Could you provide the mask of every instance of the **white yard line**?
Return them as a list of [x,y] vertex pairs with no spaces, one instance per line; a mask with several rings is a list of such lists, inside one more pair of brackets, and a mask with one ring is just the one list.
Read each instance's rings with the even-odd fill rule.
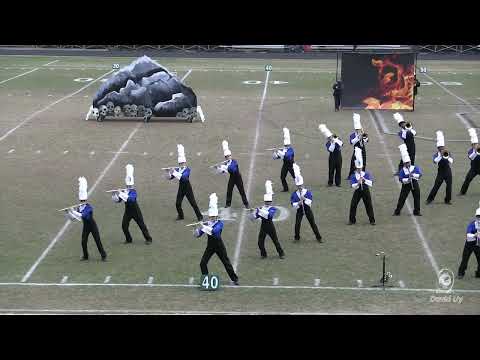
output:
[[[407,199],[406,204],[407,208],[410,213],[410,217],[414,224],[416,229],[417,234],[421,241],[423,249],[429,260],[431,265],[435,272],[435,277],[439,272],[440,268],[439,268],[428,243],[425,237],[422,229],[416,218],[413,214],[412,208],[410,204],[410,199]],[[380,141],[382,143],[386,157],[389,163],[392,172],[397,171],[393,163],[385,142],[384,136],[382,135],[375,122],[371,111],[368,111],[371,121],[374,126]],[[384,121],[382,116],[380,112],[376,111],[380,123]],[[396,181],[399,189],[401,189],[401,184]]]
[[[55,244],[63,235],[71,223],[71,220],[67,220],[63,226],[47,247],[36,261],[27,272],[24,276],[21,281],[26,282],[41,262],[46,256]],[[125,141],[121,146],[118,152],[113,157],[88,192],[88,198],[91,195],[97,186],[102,180],[108,171],[112,166],[117,159],[121,151],[123,151],[142,124],[143,123],[139,123],[133,130]]]
[[[253,145],[251,150],[250,163],[247,182],[246,189],[246,197],[251,200],[250,198],[251,186],[254,173],[256,159],[255,155],[258,144],[258,141],[260,133],[260,125],[262,118],[263,108],[268,86],[268,82],[270,71],[266,71],[266,77],[263,92],[259,108],[256,125],[255,136]],[[245,223],[247,216],[246,210],[244,211],[241,218],[239,228],[235,250],[234,255],[233,263],[233,267],[237,272],[237,270],[243,237]]]
[[8,79],[6,79],[2,81],[0,81],[0,85],[9,81],[23,76],[31,73],[36,71],[40,69],[39,67],[38,67],[31,70],[15,76]]
[[189,69],[188,71],[181,79],[182,82],[189,76],[192,71],[192,69]]
[[8,131],[2,136],[0,137],[0,141],[2,141],[10,135],[19,128],[32,119],[36,116],[49,109],[55,105],[77,94],[93,84],[104,77],[113,72],[113,70],[111,70],[97,78],[89,83],[78,90],[70,94],[65,96],[58,100],[35,112],[29,116],[23,121],[13,128]]
[[43,66],[47,66],[60,61],[58,58],[57,60],[55,60],[43,65]]
[[446,92],[452,96],[459,100],[463,103],[468,106],[474,111],[478,111],[478,109],[472,105],[467,101],[461,97],[455,94],[448,89],[443,85],[427,74],[426,73],[422,73],[422,75],[426,76],[428,78],[437,85],[441,88]]
[[74,314],[76,313],[113,315],[115,314],[150,315],[154,314],[159,315],[381,315],[381,313],[342,312],[263,312],[259,311],[255,312],[239,311],[214,311],[176,310],[149,310],[127,309],[113,309],[109,310],[103,309],[0,309],[0,314],[6,315],[13,314],[25,315],[30,314]]
[[[311,289],[316,290],[367,291],[373,292],[380,291],[403,292],[428,292],[432,293],[446,294],[447,292],[438,289],[426,288],[408,288],[394,287],[390,288],[374,287],[332,286],[311,286],[289,285],[241,285],[237,286],[233,285],[223,285],[224,288],[239,289],[290,289],[299,290],[303,289],[307,290]],[[193,284],[171,284],[165,283],[159,284],[137,283],[37,283],[15,282],[9,283],[0,283],[0,287],[22,286],[35,287],[147,287],[170,288],[197,288],[200,286]],[[480,294],[480,289],[453,289],[450,293],[465,293]]]
[[463,124],[464,126],[467,130],[471,127],[469,123],[466,120],[461,113],[456,113],[455,115],[458,117]]

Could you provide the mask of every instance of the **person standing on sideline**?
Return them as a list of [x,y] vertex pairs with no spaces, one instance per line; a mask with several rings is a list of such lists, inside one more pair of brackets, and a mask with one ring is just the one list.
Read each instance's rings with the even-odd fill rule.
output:
[[340,111],[342,92],[342,84],[340,80],[338,80],[333,86],[333,92],[335,107],[335,112]]

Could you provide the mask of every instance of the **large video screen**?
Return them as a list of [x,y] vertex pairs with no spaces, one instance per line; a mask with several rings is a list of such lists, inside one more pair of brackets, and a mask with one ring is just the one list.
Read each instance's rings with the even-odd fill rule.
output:
[[403,54],[375,54],[353,53],[346,53],[342,55],[342,73],[341,75],[343,84],[342,103],[342,108],[366,109],[413,110],[414,105],[413,90],[414,84],[415,54],[411,53]]

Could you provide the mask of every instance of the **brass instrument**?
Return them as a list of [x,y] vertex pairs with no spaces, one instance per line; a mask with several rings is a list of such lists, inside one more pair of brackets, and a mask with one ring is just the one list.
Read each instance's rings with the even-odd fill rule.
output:
[[448,159],[449,155],[449,152],[446,150],[444,150],[442,154],[443,158]]
[[207,221],[200,221],[198,222],[197,222],[185,225],[187,227],[199,225],[201,225],[209,222]]
[[283,148],[283,146],[281,147],[276,147],[265,149],[265,151],[274,151],[279,150]]
[[173,167],[168,167],[160,168],[163,170],[169,170],[174,169],[180,167],[178,166],[171,166]]
[[412,124],[410,122],[406,122],[405,124],[405,128],[409,130],[412,128]]
[[480,145],[476,147],[477,156],[478,155],[480,155]]

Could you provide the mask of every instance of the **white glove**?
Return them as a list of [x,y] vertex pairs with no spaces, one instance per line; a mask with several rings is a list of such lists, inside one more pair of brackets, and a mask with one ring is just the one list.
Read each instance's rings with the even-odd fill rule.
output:
[[113,202],[118,203],[121,201],[117,193],[115,191],[112,195],[112,198]]
[[261,208],[260,208],[258,212],[259,216],[260,216],[265,219],[269,219],[268,218],[269,213],[268,210]]
[[207,235],[212,235],[213,228],[209,226],[203,225],[202,225],[201,229],[203,232],[209,234]]
[[68,212],[68,214],[70,218],[73,222],[73,220],[81,221],[82,217],[81,213],[74,210],[73,209],[69,209]]
[[119,191],[121,192],[118,192],[118,197],[125,202],[127,202],[128,198],[128,192],[123,191]]
[[172,174],[173,176],[179,180],[180,180],[180,179],[182,175],[181,173],[175,170],[172,172]]
[[221,165],[217,168],[223,173],[227,173],[228,171],[228,166],[226,165]]

